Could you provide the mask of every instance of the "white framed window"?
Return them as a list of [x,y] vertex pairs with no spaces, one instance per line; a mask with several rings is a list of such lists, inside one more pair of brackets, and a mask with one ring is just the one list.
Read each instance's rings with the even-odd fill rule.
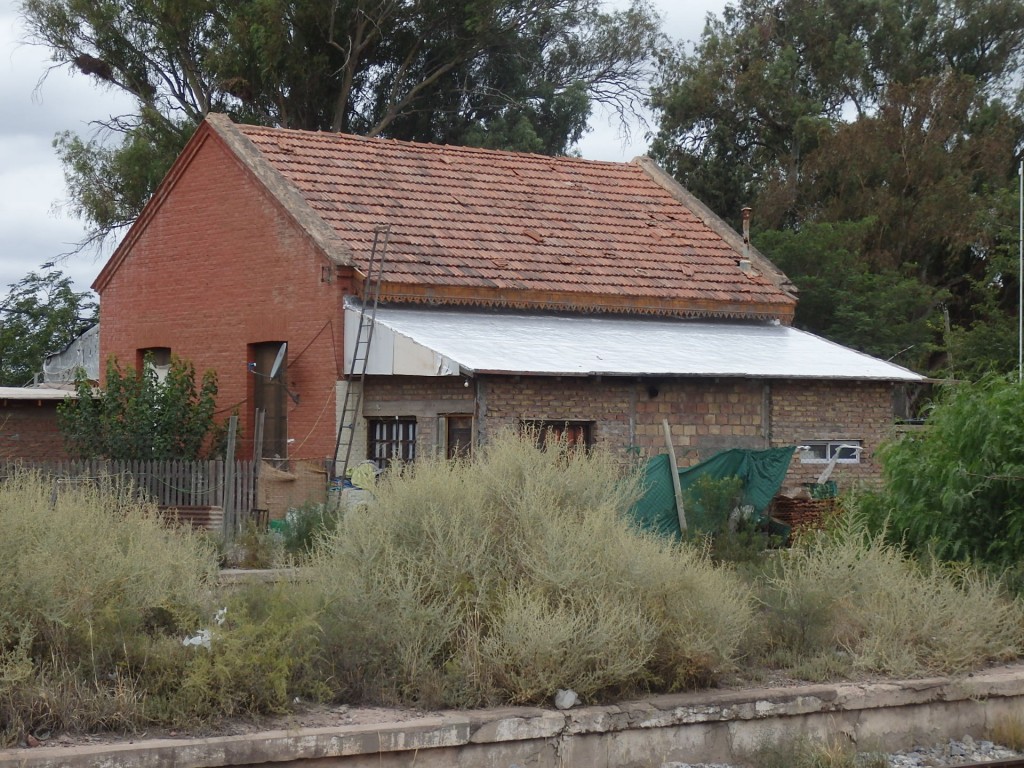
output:
[[812,440],[803,442],[798,448],[801,464],[825,464],[833,461],[840,464],[858,464],[863,450],[862,441],[858,439],[840,439],[836,440]]

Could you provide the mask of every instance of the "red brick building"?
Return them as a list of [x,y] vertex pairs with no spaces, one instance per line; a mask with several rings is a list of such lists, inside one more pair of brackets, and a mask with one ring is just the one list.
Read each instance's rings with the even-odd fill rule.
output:
[[[175,353],[219,374],[222,412],[239,411],[250,442],[257,407],[267,412],[263,456],[332,460],[339,445],[339,418],[356,341],[360,303],[376,283],[381,297],[355,435],[342,429],[341,448],[351,441],[355,460],[456,451],[504,426],[555,425],[575,439],[604,442],[619,450],[663,451],[662,420],[669,419],[682,463],[692,463],[726,447],[808,446],[792,468],[793,479],[813,479],[829,456],[844,450],[838,476],[870,477],[876,470],[871,453],[893,426],[892,386],[920,376],[790,328],[797,296],[786,276],[648,159],[611,163],[246,126],[213,114],[205,121],[95,282],[102,304],[101,356],[139,363],[148,351],[159,361]],[[367,279],[376,228],[389,226],[381,279]]]
[[0,461],[11,461],[35,464],[65,460],[69,458],[62,435],[57,424],[57,408],[62,401],[77,395],[71,390],[45,387],[21,388],[17,387],[0,387]]

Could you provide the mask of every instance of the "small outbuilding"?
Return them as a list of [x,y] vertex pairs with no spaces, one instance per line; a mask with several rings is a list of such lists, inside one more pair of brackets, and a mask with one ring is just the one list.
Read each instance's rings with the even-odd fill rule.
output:
[[[502,427],[537,427],[583,443],[601,442],[620,452],[663,452],[662,422],[667,418],[682,465],[694,463],[724,449],[803,445],[790,471],[792,482],[812,481],[838,455],[837,479],[876,477],[875,449],[894,427],[894,386],[922,380],[918,374],[792,328],[797,291],[780,270],[647,158],[615,163],[240,125],[211,114],[200,128],[94,283],[104,311],[99,354],[135,364],[179,355],[218,373],[222,412],[240,411],[250,453],[258,409],[264,413],[262,456],[323,461],[336,470],[337,456],[377,462],[467,451]],[[354,420],[342,412],[356,402]]]

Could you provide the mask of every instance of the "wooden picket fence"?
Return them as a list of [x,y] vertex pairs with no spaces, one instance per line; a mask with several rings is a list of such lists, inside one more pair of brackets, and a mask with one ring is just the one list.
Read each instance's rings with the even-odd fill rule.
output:
[[98,459],[54,462],[31,467],[57,478],[72,480],[120,479],[131,483],[138,493],[162,507],[185,510],[192,508],[223,508],[223,533],[230,538],[245,521],[259,516],[257,499],[258,463],[251,461],[235,461],[231,489],[234,493],[229,493],[227,466],[225,460],[189,461],[176,460],[154,461],[120,461]]

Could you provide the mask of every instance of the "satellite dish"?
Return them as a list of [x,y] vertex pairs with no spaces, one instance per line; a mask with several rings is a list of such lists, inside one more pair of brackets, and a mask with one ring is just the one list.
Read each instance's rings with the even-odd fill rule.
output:
[[287,342],[283,342],[281,345],[271,369],[269,376],[272,379],[276,377],[280,370],[285,358],[287,350]]

